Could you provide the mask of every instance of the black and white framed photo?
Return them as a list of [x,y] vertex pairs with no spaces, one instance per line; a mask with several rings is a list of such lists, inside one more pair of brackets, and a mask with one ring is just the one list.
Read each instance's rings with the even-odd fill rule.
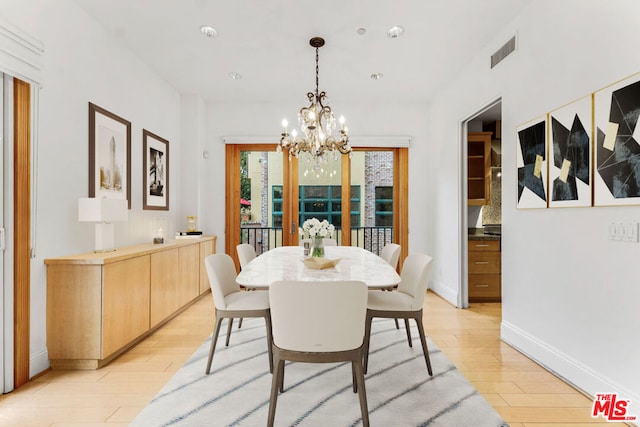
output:
[[148,210],[169,210],[169,141],[154,134],[143,128],[143,209]]
[[131,208],[131,122],[124,119],[92,103],[89,103],[89,186],[88,197],[122,199],[127,200],[129,209]]

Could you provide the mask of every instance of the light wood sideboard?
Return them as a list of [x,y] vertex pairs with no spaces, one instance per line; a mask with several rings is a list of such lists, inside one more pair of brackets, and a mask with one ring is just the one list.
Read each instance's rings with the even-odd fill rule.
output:
[[177,314],[210,289],[203,259],[216,251],[216,236],[171,241],[161,245],[145,244],[119,248],[115,251],[103,253],[89,253],[46,259],[47,273],[47,345],[52,369],[98,369],[117,357]]

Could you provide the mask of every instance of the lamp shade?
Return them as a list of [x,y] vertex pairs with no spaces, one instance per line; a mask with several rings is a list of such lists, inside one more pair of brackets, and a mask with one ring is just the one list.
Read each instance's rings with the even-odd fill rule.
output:
[[78,220],[82,222],[104,222],[127,221],[128,217],[128,204],[127,200],[121,199],[95,198],[80,198],[78,206]]

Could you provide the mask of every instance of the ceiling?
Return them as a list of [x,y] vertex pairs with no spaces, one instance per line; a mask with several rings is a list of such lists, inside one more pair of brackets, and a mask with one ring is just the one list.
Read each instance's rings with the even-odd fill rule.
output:
[[[532,0],[325,0],[321,2],[305,0],[77,0],[77,4],[96,20],[120,43],[132,51],[182,94],[200,94],[206,100],[224,102],[298,100],[302,105],[306,100],[305,94],[315,88],[315,51],[308,43],[312,36],[322,36],[327,42],[320,50],[320,91],[325,90],[331,100],[386,101],[426,101],[441,85],[454,75],[509,22],[519,14]],[[386,31],[394,25],[405,27],[403,37],[389,38]],[[202,25],[211,25],[219,35],[210,39],[199,32]],[[229,77],[232,71],[243,76],[239,81]],[[384,77],[376,81],[370,77],[374,73],[382,73]],[[359,27],[367,30],[363,35],[358,34]]]

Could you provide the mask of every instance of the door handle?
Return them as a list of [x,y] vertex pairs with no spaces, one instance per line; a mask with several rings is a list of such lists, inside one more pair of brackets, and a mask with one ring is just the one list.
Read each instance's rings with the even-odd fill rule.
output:
[[297,228],[296,223],[294,220],[291,224],[291,233],[292,235],[297,233]]

